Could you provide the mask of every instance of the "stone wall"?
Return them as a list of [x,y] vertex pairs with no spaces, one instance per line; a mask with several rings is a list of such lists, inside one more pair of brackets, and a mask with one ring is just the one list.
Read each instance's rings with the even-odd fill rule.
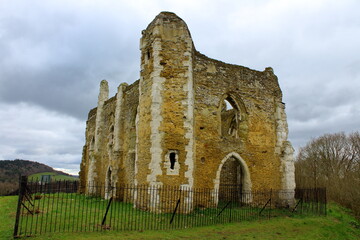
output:
[[[86,143],[83,150],[83,159],[81,165],[80,179],[82,186],[91,186],[91,182],[95,182],[100,184],[104,184],[110,180],[113,185],[120,184],[134,184],[135,166],[136,130],[136,117],[139,97],[138,92],[139,81],[137,81],[129,86],[123,84],[119,86],[119,91],[115,96],[99,104],[98,107],[90,111],[86,126]],[[110,169],[111,173],[109,180],[107,175]],[[98,111],[99,107],[103,110]],[[101,117],[97,116],[101,113]]]
[[[214,189],[221,187],[221,181],[226,182],[237,174],[243,191],[270,189],[294,189],[293,149],[287,139],[287,121],[281,92],[278,81],[271,68],[267,68],[263,71],[257,71],[241,66],[224,63],[207,57],[196,50],[185,22],[173,13],[163,12],[158,15],[142,33],[140,44],[141,58],[140,80],[130,85],[120,84],[117,95],[107,100],[107,83],[103,81],[100,89],[98,107],[90,111],[86,131],[86,143],[84,147],[80,177],[83,185],[92,180],[112,185],[121,184],[145,184],[155,186],[166,185]],[[148,196],[151,205],[138,206],[145,209],[156,206],[161,196]],[[185,199],[191,206],[193,199],[185,194]],[[230,166],[238,166],[241,171],[236,171]]]
[[[274,152],[277,140],[275,115],[277,102],[281,102],[282,95],[278,83],[277,78],[270,67],[261,72],[240,66],[232,65],[211,59],[197,52],[195,56],[194,79],[196,88],[195,95],[195,107],[196,157],[196,187],[213,187],[217,172],[221,161],[231,152],[238,153],[246,163],[250,172],[253,189],[274,188],[281,189],[280,162],[280,155]],[[222,133],[221,114],[223,100],[227,98],[232,100],[240,113],[238,132],[235,136],[231,136],[227,133]]]

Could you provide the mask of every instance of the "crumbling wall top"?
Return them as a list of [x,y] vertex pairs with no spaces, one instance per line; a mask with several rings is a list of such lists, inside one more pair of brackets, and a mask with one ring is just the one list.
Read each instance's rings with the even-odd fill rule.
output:
[[249,86],[253,85],[259,87],[255,83],[259,84],[265,89],[272,93],[272,95],[278,97],[280,100],[282,97],[282,91],[281,91],[277,76],[274,73],[273,69],[270,67],[265,68],[263,71],[254,70],[240,65],[226,63],[215,59],[210,58],[203,54],[195,50],[195,62],[197,66],[195,68],[195,72],[205,68],[206,70],[207,79],[214,79],[221,82],[225,75],[227,79],[231,79],[231,81],[241,81]]
[[148,26],[146,29],[147,30],[155,25],[156,25],[159,23],[175,23],[175,22],[183,24],[187,27],[186,23],[179,17],[174,13],[170,12],[162,11],[164,12],[159,13],[154,19]]
[[148,25],[146,29],[142,31],[143,38],[147,36],[152,35],[155,37],[162,36],[162,38],[167,38],[169,34],[172,35],[176,35],[180,33],[185,33],[185,36],[190,38],[192,40],[191,35],[187,25],[183,20],[174,13],[170,12],[161,12],[161,13],[157,15],[153,21]]

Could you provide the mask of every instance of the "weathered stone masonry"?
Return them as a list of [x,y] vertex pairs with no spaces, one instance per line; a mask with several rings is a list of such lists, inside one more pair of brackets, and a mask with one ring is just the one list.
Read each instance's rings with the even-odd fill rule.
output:
[[[195,50],[189,30],[184,21],[173,13],[161,12],[142,33],[140,44],[141,58],[140,79],[129,86],[125,83],[120,84],[117,94],[109,100],[107,81],[101,81],[98,106],[89,112],[86,131],[86,143],[84,147],[80,175],[81,183],[90,194],[92,182],[104,182],[108,186],[120,184],[145,184],[159,187],[163,185],[217,189],[225,185],[237,185],[243,191],[270,189],[285,189],[293,191],[295,187],[294,174],[293,149],[287,138],[288,130],[284,104],[278,81],[271,68],[267,68],[263,71],[256,71],[245,67],[228,64],[209,58]],[[155,206],[161,197],[152,197],[150,205]],[[292,200],[292,194],[284,196],[289,204]],[[193,200],[189,194],[187,201],[190,206]]]

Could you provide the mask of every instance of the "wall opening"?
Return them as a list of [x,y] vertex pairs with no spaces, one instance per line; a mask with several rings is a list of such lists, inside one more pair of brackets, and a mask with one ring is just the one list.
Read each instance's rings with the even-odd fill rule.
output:
[[114,143],[114,128],[115,116],[114,112],[110,112],[110,113],[106,119],[105,117],[105,126],[109,126],[107,130],[108,130],[107,141],[107,146],[109,158],[113,157],[112,156]]
[[109,199],[112,195],[112,172],[111,167],[109,167],[106,175],[105,184],[105,199]]
[[169,175],[179,175],[180,164],[179,163],[179,154],[178,150],[169,150],[165,156],[165,159],[164,166],[166,169],[166,174]]
[[89,149],[91,151],[93,151],[95,147],[95,137],[94,135],[91,139]]
[[235,201],[240,203],[243,202],[243,194],[246,193],[247,201],[251,200],[251,190],[252,186],[251,182],[250,173],[246,163],[240,156],[238,153],[233,152],[228,154],[225,158],[223,158],[218,168],[214,182],[214,190],[218,193],[214,195],[214,200],[217,204],[231,201]]
[[242,102],[236,98],[231,94],[226,94],[222,99],[220,105],[220,123],[221,121],[220,130],[221,136],[226,137],[231,137],[236,138],[245,137],[247,130],[246,115],[246,111],[244,106]]
[[174,169],[176,160],[176,153],[175,152],[171,152],[169,156],[170,160],[170,169]]
[[128,130],[129,138],[129,152],[131,152],[135,151],[136,141],[136,128],[137,110],[137,104],[135,107],[134,105],[130,111],[130,117],[129,122],[126,123],[125,126]]
[[241,114],[240,110],[232,97],[228,95],[223,101],[221,111],[221,132],[223,136],[231,136],[237,138],[238,138],[238,131],[239,123],[241,120]]
[[144,56],[145,54],[144,58],[145,62],[146,65],[148,63],[151,57],[151,54],[150,49],[148,49],[146,50]]
[[219,198],[219,201],[225,202],[232,201],[239,201],[241,198],[241,194],[243,190],[242,184],[243,180],[243,175],[242,171],[243,171],[240,163],[236,158],[232,157],[229,157],[223,165],[220,172]]
[[112,148],[114,144],[114,125],[111,125],[109,130],[108,143],[109,148],[112,149]]

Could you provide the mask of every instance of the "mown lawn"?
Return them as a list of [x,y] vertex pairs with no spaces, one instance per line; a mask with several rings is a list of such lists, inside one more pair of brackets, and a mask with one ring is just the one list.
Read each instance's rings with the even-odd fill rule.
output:
[[[360,223],[353,218],[346,209],[340,207],[334,204],[330,204],[327,217],[305,217],[301,216],[289,217],[279,217],[268,220],[244,221],[240,223],[235,223],[178,230],[148,231],[109,231],[105,230],[100,232],[60,233],[45,234],[40,236],[32,237],[29,239],[94,239],[98,240],[113,239],[205,239],[209,240],[216,239],[260,239],[264,240],[271,239],[294,239],[345,240],[356,240],[360,239]],[[0,197],[0,239],[12,239],[13,227],[15,219],[15,214],[17,202],[17,197],[11,196],[9,197]]]
[[[253,220],[263,218],[268,218],[270,211],[272,216],[282,214],[292,214],[288,211],[282,211],[278,209],[271,210],[268,208],[262,209],[257,206],[246,205],[241,207],[235,207],[233,203],[220,202],[217,208],[197,208],[187,214],[177,214],[173,215],[174,208],[167,206],[168,211],[161,213],[156,213],[142,210],[138,208],[134,208],[133,204],[115,200],[109,205],[110,201],[100,197],[92,196],[87,196],[75,193],[61,193],[34,194],[33,206],[27,202],[25,204],[35,215],[30,214],[24,207],[21,216],[18,234],[22,236],[42,234],[46,232],[86,232],[101,231],[103,228],[108,229],[121,231],[128,230],[151,230],[179,229],[203,226],[213,225],[221,223],[236,222]],[[104,217],[108,206],[110,206],[106,219]]]
[[17,205],[17,201],[18,197],[16,196],[0,196],[0,239],[11,239],[13,232],[14,225],[15,221],[15,217]]

